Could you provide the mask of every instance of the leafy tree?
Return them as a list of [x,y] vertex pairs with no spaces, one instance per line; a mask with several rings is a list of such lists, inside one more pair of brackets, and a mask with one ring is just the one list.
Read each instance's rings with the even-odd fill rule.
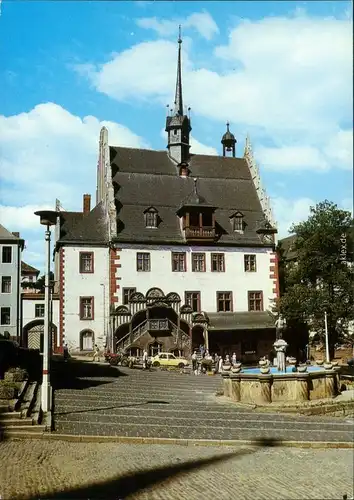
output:
[[289,264],[285,274],[285,292],[279,302],[279,309],[289,322],[306,322],[311,330],[316,331],[322,339],[325,330],[324,321],[324,315],[327,311],[327,319],[330,353],[334,357],[334,346],[348,330],[348,323],[354,319],[353,277],[354,272],[353,263],[353,220],[350,212],[339,209],[334,203],[325,200],[310,209],[310,215],[307,221],[292,226],[290,231],[296,235],[294,251],[298,254],[296,262]]
[[[38,289],[41,292],[39,293],[44,293],[45,291],[45,275],[43,275],[33,284],[34,288]],[[52,272],[50,272],[49,278],[50,282],[53,281],[54,281],[54,273]]]

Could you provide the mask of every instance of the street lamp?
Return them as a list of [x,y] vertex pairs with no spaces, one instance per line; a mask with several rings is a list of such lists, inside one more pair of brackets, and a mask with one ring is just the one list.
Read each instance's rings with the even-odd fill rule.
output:
[[50,341],[50,333],[51,329],[50,320],[50,285],[49,281],[50,275],[50,243],[51,237],[50,226],[55,225],[58,217],[59,213],[55,211],[45,210],[35,212],[35,215],[40,216],[40,224],[46,226],[45,236],[46,246],[46,261],[45,284],[45,303],[44,326],[43,358],[42,386],[41,389],[41,399],[42,411],[45,413],[50,410],[50,374],[49,361],[50,353],[49,351],[51,342]]

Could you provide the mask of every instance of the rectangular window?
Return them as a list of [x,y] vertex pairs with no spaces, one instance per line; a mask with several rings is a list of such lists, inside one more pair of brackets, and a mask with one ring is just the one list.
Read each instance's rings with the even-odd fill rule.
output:
[[94,297],[80,297],[80,319],[83,320],[93,320],[94,318]]
[[212,253],[211,256],[211,271],[214,272],[224,272],[225,270],[225,257],[223,253]]
[[11,276],[2,276],[1,281],[1,293],[11,293]]
[[131,294],[136,292],[136,288],[123,288],[123,305],[128,305],[129,303],[129,298]]
[[256,255],[244,255],[244,268],[245,272],[256,272]]
[[192,271],[195,272],[205,272],[206,268],[205,263],[205,253],[192,253]]
[[12,247],[10,246],[3,246],[2,249],[2,263],[11,263],[12,261]]
[[94,271],[94,253],[92,252],[80,252],[80,273],[93,273]]
[[186,270],[186,253],[182,252],[172,252],[172,271],[175,272],[185,272]]
[[263,292],[261,291],[249,291],[248,294],[248,299],[249,311],[263,311]]
[[45,311],[45,305],[43,304],[35,304],[35,316],[36,318],[40,318],[44,317]]
[[217,292],[217,312],[231,312],[232,310],[232,292]]
[[201,308],[201,301],[200,292],[198,291],[187,291],[189,292],[185,292],[185,303],[192,308],[193,312],[200,312]]
[[150,270],[150,253],[144,253],[138,252],[137,255],[137,271],[144,272],[149,272]]
[[10,307],[1,307],[1,316],[0,321],[1,319],[1,325],[10,325],[11,323],[11,312]]

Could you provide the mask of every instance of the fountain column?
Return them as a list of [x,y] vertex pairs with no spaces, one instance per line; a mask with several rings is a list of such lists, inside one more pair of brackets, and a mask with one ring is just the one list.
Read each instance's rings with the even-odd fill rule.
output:
[[277,358],[277,367],[278,371],[286,372],[286,366],[285,353],[288,346],[287,342],[283,339],[279,338],[273,345],[275,352],[276,350]]

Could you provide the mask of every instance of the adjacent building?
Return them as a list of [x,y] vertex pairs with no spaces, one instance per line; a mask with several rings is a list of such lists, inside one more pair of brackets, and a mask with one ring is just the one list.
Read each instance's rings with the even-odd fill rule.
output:
[[204,344],[212,351],[224,354],[234,352],[247,363],[270,352],[275,336],[274,320],[270,311],[279,294],[277,258],[275,248],[277,230],[268,198],[262,186],[249,139],[241,156],[236,155],[237,140],[230,131],[229,124],[221,140],[222,156],[197,155],[190,151],[191,120],[183,105],[181,65],[181,41],[179,39],[175,106],[166,119],[167,151],[158,151],[110,146],[107,128],[103,128],[100,135],[97,177],[96,206],[91,210],[89,195],[84,195],[82,212],[61,212],[56,229],[55,270],[60,288],[60,326],[61,344],[67,343],[71,351],[90,352],[95,344],[139,354],[145,348],[152,355],[160,351],[174,352],[188,356],[195,347]]
[[21,289],[22,293],[36,293],[40,291],[34,286],[39,278],[40,271],[32,266],[22,261],[21,264]]
[[21,256],[24,246],[24,240],[20,238],[19,232],[10,232],[0,224],[0,287],[0,334],[6,334],[15,339],[19,340],[20,336],[20,291],[21,269]]

